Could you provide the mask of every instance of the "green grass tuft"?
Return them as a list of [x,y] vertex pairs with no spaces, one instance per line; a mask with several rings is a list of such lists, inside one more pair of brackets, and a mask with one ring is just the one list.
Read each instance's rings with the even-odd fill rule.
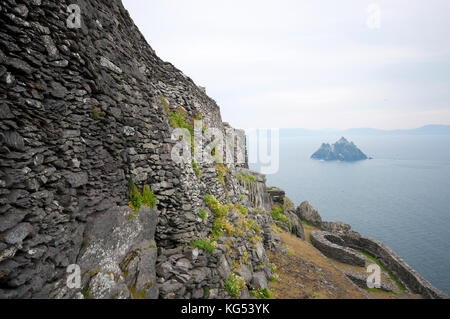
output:
[[156,197],[148,185],[144,185],[143,190],[141,195],[138,188],[131,179],[129,182],[129,206],[135,211],[139,211],[143,205],[149,207],[153,209],[156,208]]
[[250,295],[251,296],[257,299],[273,299],[272,295],[268,289],[267,288],[263,288],[265,289],[251,290],[249,291]]
[[232,272],[229,279],[225,281],[225,288],[229,295],[234,298],[239,298],[241,292],[246,286],[244,279]]
[[214,252],[216,248],[215,243],[209,240],[196,240],[190,244],[191,248],[197,248],[205,251],[209,253],[213,253]]
[[165,99],[162,95],[159,95],[158,98],[163,106],[163,107],[167,114],[171,113],[170,112],[169,105]]
[[197,177],[199,178],[201,176],[201,172],[199,167],[195,160],[196,159],[192,159],[192,166]]
[[271,213],[272,217],[275,221],[286,222],[288,221],[288,218],[284,215],[284,211],[283,210],[280,206],[276,205],[272,207]]
[[199,213],[199,217],[204,221],[206,221],[207,216],[207,212],[205,210],[201,209],[200,209]]
[[148,185],[144,185],[142,193],[142,197],[143,205],[147,206],[153,209],[156,207],[156,198],[154,194]]
[[142,197],[136,185],[133,183],[129,191],[129,205],[133,210],[134,211],[139,211],[139,210],[142,206],[143,202]]

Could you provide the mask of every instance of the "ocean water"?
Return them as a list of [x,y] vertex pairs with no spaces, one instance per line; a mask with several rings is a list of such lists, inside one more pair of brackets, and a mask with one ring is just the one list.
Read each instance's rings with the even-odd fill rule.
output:
[[[354,142],[363,152],[375,159],[353,163],[316,161],[309,158],[324,142],[335,143],[341,136],[309,136],[280,138],[280,168],[278,173],[267,176],[269,186],[277,186],[285,190],[289,198],[297,205],[306,200],[312,204],[326,221],[341,221],[352,225],[353,229],[364,235],[381,241],[389,246],[412,267],[435,286],[450,295],[450,136],[425,136],[396,135],[392,136],[344,136]],[[257,166],[250,167],[257,170]]]

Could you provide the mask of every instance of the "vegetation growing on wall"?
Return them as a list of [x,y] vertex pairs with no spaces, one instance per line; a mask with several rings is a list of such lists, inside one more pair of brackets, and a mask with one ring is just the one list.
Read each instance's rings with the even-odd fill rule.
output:
[[197,177],[200,177],[201,176],[201,172],[199,167],[195,160],[196,159],[192,159],[192,166],[195,173]]
[[218,172],[218,179],[221,185],[225,185],[225,179],[224,179],[228,174],[228,168],[223,164],[218,164],[220,163],[216,164],[216,168]]
[[246,285],[244,279],[233,272],[232,272],[229,279],[225,281],[225,288],[227,292],[231,297],[235,298],[239,298],[242,290],[245,289]]
[[271,213],[272,217],[275,221],[286,222],[288,221],[288,219],[284,214],[284,212],[282,208],[278,205],[274,205],[272,208]]
[[132,180],[130,180],[129,185],[129,201],[128,205],[132,208],[133,211],[139,211],[143,205],[149,207],[153,209],[156,207],[156,198],[154,194],[148,185],[144,185],[142,193],[141,194],[139,190]]
[[250,175],[244,175],[240,173],[237,173],[236,176],[238,180],[244,182],[247,190],[249,190],[250,186],[250,183],[254,183],[256,182],[256,178],[254,176]]

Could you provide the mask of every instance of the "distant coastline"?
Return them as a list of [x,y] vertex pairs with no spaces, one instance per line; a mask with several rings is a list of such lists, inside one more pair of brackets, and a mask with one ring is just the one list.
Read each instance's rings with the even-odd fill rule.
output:
[[316,130],[297,128],[284,128],[280,129],[280,137],[288,137],[311,136],[322,136],[337,135],[341,136],[352,135],[418,135],[450,135],[450,125],[427,125],[422,127],[414,129],[407,129],[385,130],[370,128],[353,128],[341,130],[339,129],[322,129]]

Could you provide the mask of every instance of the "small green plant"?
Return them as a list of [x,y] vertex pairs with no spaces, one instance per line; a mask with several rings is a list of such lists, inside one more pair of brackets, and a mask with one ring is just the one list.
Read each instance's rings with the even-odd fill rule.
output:
[[165,99],[162,95],[159,95],[158,98],[163,106],[163,107],[167,114],[171,113],[170,112],[169,105]]
[[286,247],[285,248],[286,254],[289,256],[293,256],[293,253],[290,248]]
[[128,291],[129,290],[131,295],[133,299],[147,299],[147,298],[146,294],[145,289],[139,290],[141,291],[136,291],[136,287],[128,287]]
[[248,222],[250,225],[252,229],[255,234],[260,234],[261,232],[261,230],[258,224],[256,224],[256,223],[253,219],[249,219]]
[[250,175],[245,175],[238,173],[237,172],[236,176],[238,180],[244,182],[245,185],[247,190],[251,189],[250,188],[250,184],[256,182],[256,178],[254,176]]
[[395,296],[402,296],[402,294],[391,291],[386,291],[379,288],[369,288],[368,287],[364,288],[366,291],[373,292],[388,294]]
[[195,160],[196,159],[192,159],[192,166],[197,177],[199,178],[201,176],[201,172],[199,167]]
[[225,181],[224,179],[228,174],[228,168],[223,164],[216,164],[216,168],[218,172],[218,179],[221,185],[225,185]]
[[288,221],[288,218],[284,215],[284,211],[283,210],[280,206],[276,205],[272,207],[271,213],[272,217],[275,221],[286,222]]
[[273,299],[272,295],[269,290],[270,289],[265,288],[264,289],[260,289],[250,290],[249,292],[251,297],[258,299]]
[[142,206],[143,202],[142,197],[137,187],[133,182],[132,184],[129,191],[129,205],[132,209],[134,211],[139,211],[139,210]]
[[128,219],[129,221],[134,219],[138,217],[137,216],[133,214],[129,214],[131,215],[128,215]]
[[131,207],[133,211],[139,211],[142,205],[149,207],[153,209],[156,207],[156,198],[154,194],[148,185],[144,185],[143,190],[141,195],[138,188],[131,179],[129,182],[129,207]]
[[271,274],[275,274],[277,269],[276,265],[272,263],[271,262],[270,267]]
[[244,250],[242,258],[244,263],[247,264],[248,264],[249,260],[248,259],[248,253],[249,252],[245,251]]
[[[186,112],[180,107],[174,112],[170,112],[170,107],[168,103],[162,95],[159,95],[158,98],[169,117],[169,124],[174,128],[179,128],[186,129],[190,132],[184,136],[183,135],[183,139],[187,144],[191,146],[192,153],[194,150],[194,128],[193,123],[189,123],[186,120]],[[197,116],[198,118],[198,113]]]
[[240,297],[241,292],[246,286],[244,279],[241,277],[232,272],[229,279],[225,281],[225,288],[227,292],[231,297],[236,298],[236,299]]
[[239,204],[237,204],[236,206],[235,204],[236,210],[237,208],[242,215],[246,215],[248,211],[248,210],[241,205]]
[[206,211],[202,209],[200,209],[199,213],[199,217],[204,221],[206,221],[208,215]]
[[312,224],[306,221],[302,220],[301,222],[303,226],[304,225],[314,227]]
[[320,298],[320,297],[319,293],[315,292],[312,293],[314,294],[312,294],[314,298]]
[[91,115],[94,120],[99,120],[97,119],[104,118],[106,115],[106,113],[102,111],[98,108],[95,106],[94,106],[91,111]]
[[293,207],[294,209],[294,203],[286,197],[284,199],[284,206],[283,204],[284,211],[288,211],[292,209]]
[[189,128],[187,127],[186,126],[185,119],[186,115],[179,109],[177,109],[176,112],[171,112],[169,115],[169,122],[173,128]]
[[153,209],[156,207],[156,198],[154,194],[148,185],[144,185],[142,193],[142,197],[143,205],[144,205]]
[[90,295],[89,291],[89,287],[88,286],[84,287],[81,291],[82,296],[83,294],[84,299],[92,299],[94,298]]
[[215,242],[209,240],[203,239],[202,240],[198,239],[200,240],[195,240],[195,241],[191,243],[191,248],[197,248],[205,251],[209,253],[213,253],[215,251],[216,247]]
[[209,287],[205,286],[203,288],[203,298],[204,298],[208,299],[210,296],[210,291]]
[[186,115],[181,109],[177,109],[177,111],[175,112],[170,112],[169,117],[169,124],[174,128],[178,128],[187,129],[189,133],[190,134],[186,134],[183,138],[186,143],[191,146],[193,152],[194,140],[194,129],[193,125],[186,122]]
[[205,195],[204,199],[207,207],[209,208],[215,218],[213,224],[212,231],[210,235],[212,238],[216,238],[221,237],[226,229],[226,219],[228,212],[228,207],[219,203],[213,196],[209,195]]

